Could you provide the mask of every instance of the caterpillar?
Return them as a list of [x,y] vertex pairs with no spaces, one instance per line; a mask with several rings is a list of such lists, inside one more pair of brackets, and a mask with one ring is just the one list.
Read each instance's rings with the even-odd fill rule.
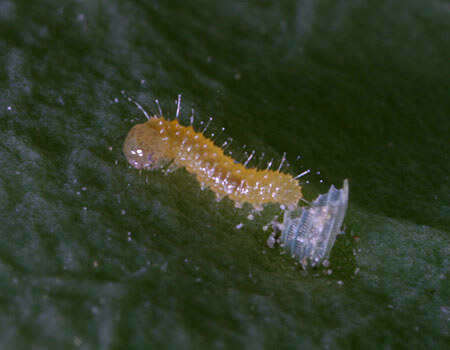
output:
[[[254,154],[254,151],[243,165],[224,153],[224,149],[218,146],[201,132],[196,132],[192,125],[184,126],[178,122],[181,99],[179,94],[175,120],[167,120],[163,116],[157,99],[156,101],[160,114],[151,116],[135,101],[128,97],[143,112],[147,119],[145,123],[135,125],[129,132],[124,142],[123,151],[130,165],[136,169],[157,170],[168,166],[171,171],[183,166],[198,179],[202,188],[209,187],[220,198],[227,196],[239,207],[248,202],[258,211],[265,203],[278,203],[284,210],[283,222],[279,223],[276,216],[271,226],[274,230],[269,237],[267,244],[271,249],[277,243],[294,258],[298,260],[305,269],[309,262],[313,267],[328,257],[341,227],[346,212],[348,200],[348,180],[344,181],[343,189],[337,190],[333,185],[327,193],[321,195],[307,207],[298,207],[298,200],[304,200],[298,179],[311,171],[307,170],[296,176],[281,172],[284,156],[277,170],[271,170],[270,165],[264,170],[246,167]],[[244,226],[241,222],[235,227],[239,229]],[[282,232],[277,238],[277,231]],[[267,224],[263,229],[268,229]]]
[[[259,209],[266,203],[276,203],[292,208],[296,207],[299,200],[303,198],[301,187],[297,179],[305,173],[295,176],[280,171],[282,162],[278,170],[250,168],[246,167],[248,161],[242,164],[224,153],[223,149],[215,145],[213,141],[200,132],[196,132],[192,125],[186,126],[179,123],[178,118],[180,106],[180,97],[179,95],[176,119],[168,120],[163,117],[160,108],[160,115],[149,116],[145,110],[134,100],[128,99],[136,104],[148,119],[145,123],[135,125],[129,132],[124,142],[123,151],[128,163],[133,167],[137,169],[156,170],[168,166],[172,169],[184,167],[190,173],[194,174],[203,188],[208,187],[220,198],[227,196],[234,201],[236,206],[241,206],[245,203],[250,203],[254,208]],[[249,159],[253,156],[253,152]]]

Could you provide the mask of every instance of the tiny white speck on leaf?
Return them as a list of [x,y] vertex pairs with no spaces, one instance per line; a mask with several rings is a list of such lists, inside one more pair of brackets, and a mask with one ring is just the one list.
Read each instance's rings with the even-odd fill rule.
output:
[[275,236],[271,234],[268,238],[267,243],[267,244],[271,249],[274,248],[276,241],[276,240]]

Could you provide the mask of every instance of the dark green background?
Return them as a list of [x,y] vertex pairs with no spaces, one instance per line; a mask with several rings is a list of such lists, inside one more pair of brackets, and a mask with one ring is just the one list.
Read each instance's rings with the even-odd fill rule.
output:
[[[113,349],[163,347],[168,348],[367,348],[444,348],[449,342],[450,296],[449,290],[450,164],[450,3],[444,0],[192,1],[14,1],[0,0],[0,349]],[[128,167],[120,148],[131,125],[145,120],[137,108],[120,96],[122,88],[155,113],[154,98],[160,99],[164,113],[173,118],[177,93],[183,94],[182,121],[186,121],[194,104],[198,121],[215,117],[210,132],[226,128],[218,143],[231,136],[235,140],[230,149],[240,161],[245,158],[243,144],[278,160],[287,152],[292,174],[310,168],[322,174],[310,176],[304,191],[308,199],[349,178],[350,202],[343,235],[339,236],[331,257],[332,275],[324,276],[322,267],[304,274],[290,258],[266,247],[267,234],[260,229],[279,210],[271,206],[252,222],[246,219],[250,209],[236,210],[228,199],[217,204],[211,191],[201,191],[196,180],[183,169],[167,176],[160,173],[142,174]],[[246,224],[240,231],[234,228],[239,222]],[[299,153],[302,161],[293,163]]]

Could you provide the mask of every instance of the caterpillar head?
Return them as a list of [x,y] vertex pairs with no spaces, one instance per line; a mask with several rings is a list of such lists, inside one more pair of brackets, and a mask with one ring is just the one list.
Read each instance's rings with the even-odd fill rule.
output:
[[144,169],[153,170],[161,168],[168,163],[168,159],[165,156],[166,152],[167,142],[162,137],[159,131],[153,127],[152,123],[145,123],[136,125],[130,130],[124,143],[123,151],[130,165],[137,169]]

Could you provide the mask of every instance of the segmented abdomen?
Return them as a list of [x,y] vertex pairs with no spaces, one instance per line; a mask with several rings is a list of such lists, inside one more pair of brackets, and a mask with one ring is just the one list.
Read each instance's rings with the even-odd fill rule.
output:
[[253,168],[247,168],[230,157],[224,154],[223,150],[201,134],[197,132],[190,126],[182,126],[176,121],[167,121],[162,118],[163,123],[158,123],[167,136],[170,145],[168,158],[173,158],[175,166],[185,167],[191,173],[195,174],[202,187],[208,187],[216,193],[219,197],[227,195],[237,203],[247,202],[257,207],[265,203],[277,203],[291,206],[297,204],[302,195],[298,181],[288,174],[272,170],[260,170]]

